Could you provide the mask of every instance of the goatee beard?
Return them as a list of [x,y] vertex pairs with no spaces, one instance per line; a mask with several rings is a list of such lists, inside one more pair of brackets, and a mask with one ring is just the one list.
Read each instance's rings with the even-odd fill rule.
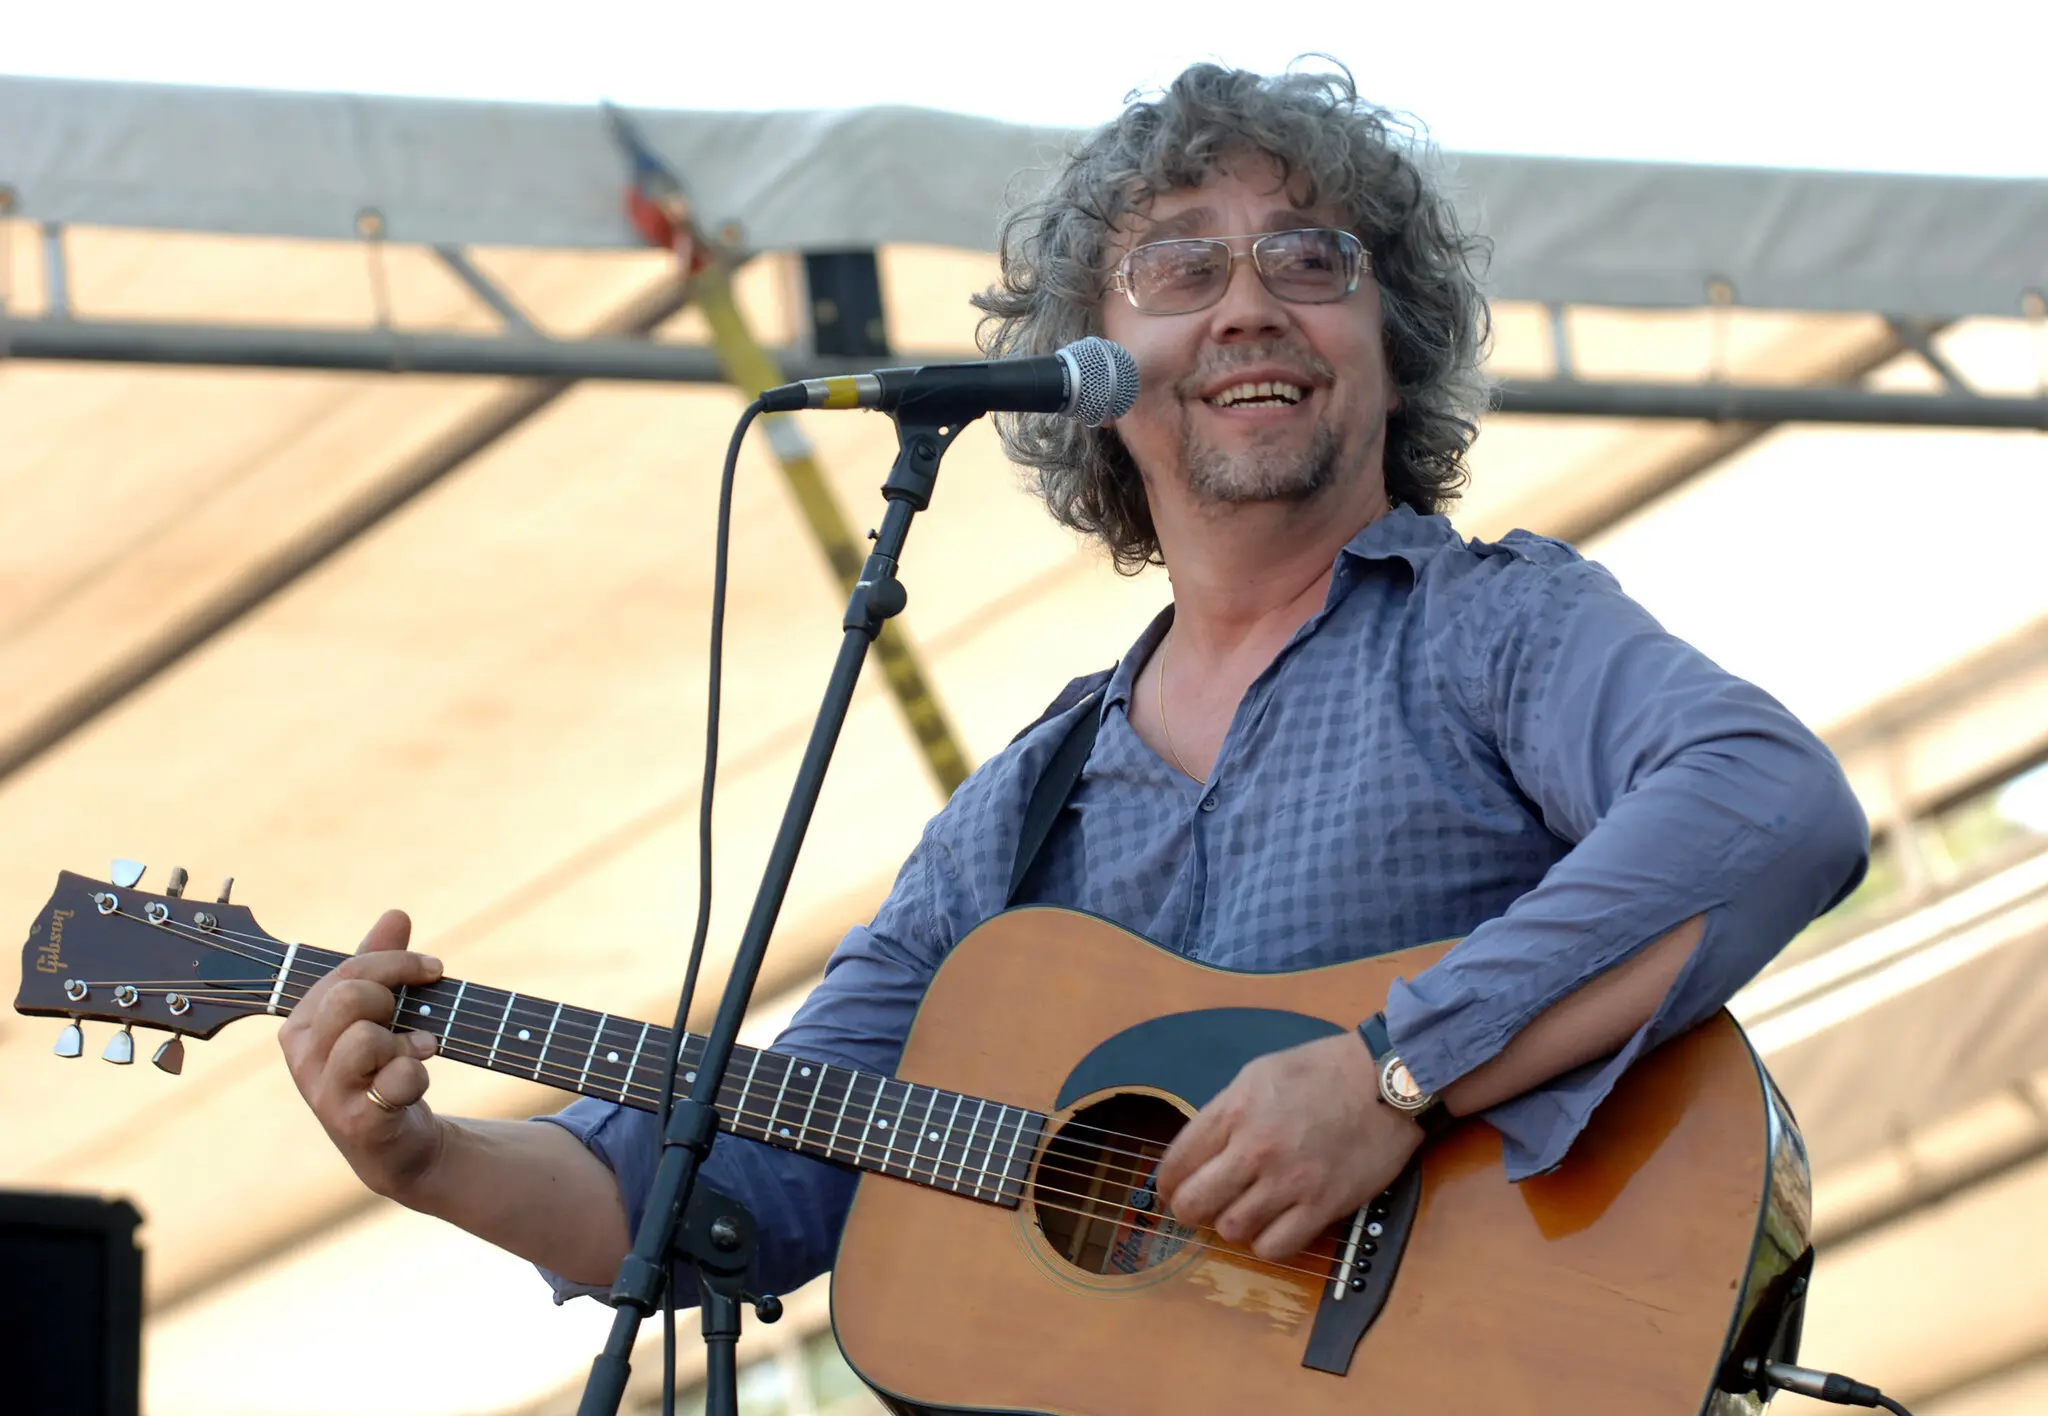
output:
[[1190,491],[1202,502],[1230,505],[1277,501],[1299,503],[1312,499],[1336,480],[1340,440],[1335,430],[1326,424],[1317,426],[1308,448],[1293,454],[1279,448],[1256,446],[1229,454],[1211,444],[1197,441],[1192,426],[1183,426],[1182,457]]

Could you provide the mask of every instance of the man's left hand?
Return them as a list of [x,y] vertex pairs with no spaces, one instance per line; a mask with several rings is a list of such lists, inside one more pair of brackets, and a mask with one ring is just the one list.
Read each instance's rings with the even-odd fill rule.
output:
[[1227,1242],[1249,1246],[1260,1259],[1279,1263],[1306,1247],[1331,1223],[1352,1213],[1393,1182],[1423,1140],[1420,1126],[1382,1102],[1370,1053],[1356,1032],[1348,1032],[1254,1059],[1183,1129],[1162,1160],[1157,1185],[1172,1215],[1184,1224],[1211,1227]]

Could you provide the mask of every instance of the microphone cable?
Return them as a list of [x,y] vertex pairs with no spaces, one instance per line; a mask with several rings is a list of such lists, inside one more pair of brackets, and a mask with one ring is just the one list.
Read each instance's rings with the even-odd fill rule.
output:
[[[722,645],[728,577],[730,526],[738,457],[751,424],[763,411],[762,401],[756,397],[743,412],[731,436],[721,472],[715,536],[714,569],[708,650],[706,730],[699,814],[699,900],[692,942],[674,1021],[659,1099],[660,1133],[665,1137],[670,1117],[680,1053],[708,939],[712,893],[712,819],[718,749],[722,671]],[[676,1300],[674,1266],[669,1262],[663,1305],[663,1416],[675,1416]]]

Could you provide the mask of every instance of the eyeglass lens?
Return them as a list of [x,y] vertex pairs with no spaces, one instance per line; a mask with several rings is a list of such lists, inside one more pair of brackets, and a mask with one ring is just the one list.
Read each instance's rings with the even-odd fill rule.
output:
[[[1143,312],[1164,314],[1190,312],[1218,301],[1227,287],[1235,261],[1228,241],[1216,238],[1194,238],[1145,244],[1128,253],[1124,278],[1133,304]],[[1249,256],[1267,289],[1278,298],[1301,303],[1323,303],[1342,299],[1355,289],[1361,253],[1355,238],[1335,229],[1318,228],[1269,233],[1253,243]]]

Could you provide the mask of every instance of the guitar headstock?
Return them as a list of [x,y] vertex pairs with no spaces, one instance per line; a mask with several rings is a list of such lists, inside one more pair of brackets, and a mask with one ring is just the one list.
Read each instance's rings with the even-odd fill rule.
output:
[[150,1026],[175,1034],[157,1053],[158,1065],[175,1072],[182,1061],[181,1037],[209,1038],[235,1019],[270,1011],[287,1012],[297,995],[280,985],[288,946],[262,930],[246,907],[225,901],[204,902],[183,896],[184,872],[175,872],[167,894],[140,890],[141,866],[120,860],[111,882],[62,871],[52,896],[31,926],[22,954],[22,982],[15,1006],[23,1014],[68,1018],[71,1022],[56,1047],[60,1056],[80,1055],[80,1021],[104,1021],[121,1027],[103,1055],[112,1062],[133,1061],[132,1025]]

